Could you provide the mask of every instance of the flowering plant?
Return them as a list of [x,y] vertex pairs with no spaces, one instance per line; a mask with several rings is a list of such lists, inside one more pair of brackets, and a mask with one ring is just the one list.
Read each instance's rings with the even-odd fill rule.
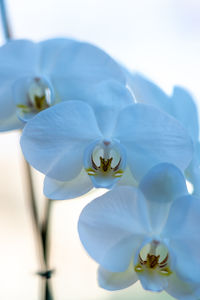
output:
[[144,289],[158,292],[164,290],[178,299],[196,299],[200,296],[199,267],[199,246],[200,236],[198,226],[200,211],[200,199],[188,194],[183,174],[175,166],[168,164],[159,164],[150,170],[140,183],[139,188],[129,187],[118,187],[88,204],[82,211],[79,222],[79,232],[80,238],[86,250],[100,265],[98,276],[100,286],[110,290],[122,289],[131,285],[139,279]]
[[[43,300],[53,300],[50,282],[53,271],[49,264],[49,244],[48,231],[52,199],[57,200],[72,199],[84,195],[91,190],[104,189],[105,194],[89,203],[83,210],[79,218],[78,229],[81,242],[91,257],[99,264],[98,281],[101,287],[110,290],[116,290],[126,288],[139,280],[144,289],[156,292],[164,290],[177,299],[182,300],[194,300],[200,297],[200,261],[199,257],[200,245],[199,223],[200,213],[200,157],[198,113],[192,96],[183,88],[175,87],[172,96],[168,96],[156,85],[139,74],[130,72],[120,65],[104,51],[91,44],[67,38],[55,38],[36,43],[29,40],[9,40],[0,49],[0,132],[20,129],[22,151],[27,162],[24,161],[32,213],[42,268],[36,273],[44,279]],[[47,203],[44,218],[40,219],[33,187],[31,166],[45,175],[44,188]],[[193,192],[187,190],[187,180],[192,184]],[[5,31],[10,39],[9,32]],[[5,20],[5,10],[3,14]]]

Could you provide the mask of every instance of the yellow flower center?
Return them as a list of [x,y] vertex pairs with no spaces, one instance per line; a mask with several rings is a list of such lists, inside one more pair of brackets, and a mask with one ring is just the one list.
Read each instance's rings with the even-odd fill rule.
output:
[[120,158],[118,163],[114,166],[111,165],[112,161],[113,161],[113,157],[107,159],[102,157],[102,156],[99,157],[100,163],[100,164],[98,167],[94,161],[92,154],[91,156],[91,167],[86,169],[87,172],[89,176],[93,176],[100,175],[106,176],[109,175],[115,177],[121,177],[123,174],[123,170],[119,168],[121,162],[121,158]]
[[[144,253],[149,245],[147,245],[140,251],[139,256],[139,260],[138,264],[136,264],[134,268],[135,272],[140,273],[145,271],[156,272],[161,275],[166,276],[170,276],[172,273],[169,266],[169,255],[165,246],[156,241],[153,241],[150,245],[150,249],[148,253],[144,254]],[[160,245],[160,247],[158,250],[158,245]],[[157,253],[161,252],[160,253],[160,254]]]
[[27,92],[27,103],[25,104],[18,104],[17,107],[21,109],[23,113],[38,112],[39,112],[49,107],[50,107],[51,101],[51,91],[49,87],[39,78],[35,77],[32,81]]

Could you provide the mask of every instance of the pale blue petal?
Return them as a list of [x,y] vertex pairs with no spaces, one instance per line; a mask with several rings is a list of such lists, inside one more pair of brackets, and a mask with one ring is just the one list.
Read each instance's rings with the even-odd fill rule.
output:
[[198,141],[199,132],[198,117],[198,113],[197,108],[195,102],[193,98],[188,91],[181,87],[175,86],[171,97],[166,94],[155,84],[141,75],[137,73],[132,74],[127,71],[126,73],[128,84],[135,96],[137,102],[139,102],[153,105],[161,109],[175,117],[178,121],[179,120],[186,129],[194,141]]
[[85,82],[85,81],[78,80],[78,82],[74,82],[73,76],[72,79],[66,80],[58,80],[57,86],[57,90],[61,93],[61,100],[76,99],[81,100],[91,105],[94,110],[97,120],[99,126],[104,136],[110,137],[116,122],[117,117],[119,112],[126,106],[133,103],[134,99],[128,89],[120,83],[115,80],[110,79],[99,83],[91,85],[90,81]]
[[183,196],[188,194],[188,193],[184,176],[178,168],[171,164],[166,163],[162,163],[157,165],[150,170],[145,176],[140,183],[139,187],[148,201],[147,200],[148,209],[153,230],[161,231],[162,227],[165,223],[167,219],[170,207],[173,201],[178,197]]
[[150,230],[146,208],[146,201],[141,193],[132,187],[116,187],[116,188],[91,202],[83,210],[80,216],[78,227],[80,239],[83,245],[91,257],[97,261],[102,267],[112,272],[123,272],[128,268],[131,259],[140,246],[146,236]]
[[11,91],[12,90],[8,88],[7,85],[2,85],[0,88],[0,108],[1,106],[0,113],[0,131],[6,131],[15,129],[19,129],[23,127],[24,125],[17,117],[16,110],[16,106],[12,98]]
[[5,44],[4,46],[0,47],[0,80],[1,84],[0,89],[0,104],[1,108],[0,115],[0,131],[4,131],[21,128],[23,127],[23,122],[19,121],[16,114],[17,110],[13,99],[12,90],[12,86],[16,79],[22,76],[34,74],[35,70],[36,54],[36,48],[35,44],[30,41],[24,40],[12,40]]
[[192,158],[193,152],[193,144],[189,136],[180,123],[169,115],[162,112],[154,107],[143,104],[133,104],[123,109],[119,115],[113,137],[121,141],[127,150],[127,164],[129,164],[134,176],[139,180],[143,177],[148,170],[155,165],[162,162],[166,162],[174,164],[178,167],[183,170],[188,166]]
[[[65,38],[55,38],[53,39],[49,39],[38,43],[38,51],[39,55],[38,59],[38,63],[41,75],[45,72],[45,74],[43,75],[52,74],[50,75],[56,74],[55,69],[55,65],[61,54],[62,53],[64,52],[67,57],[68,53],[68,48],[70,49],[77,45],[79,43],[76,41],[71,39]],[[58,71],[57,69],[58,73],[59,75],[59,69]]]
[[90,191],[93,187],[89,177],[86,172],[85,169],[82,169],[78,176],[73,179],[74,180],[68,181],[60,181],[53,179],[50,178],[46,176],[44,182],[44,193],[46,197],[51,199],[58,200],[71,199],[76,198],[85,194]]
[[110,56],[100,49],[91,44],[87,43],[75,42],[77,43],[68,43],[68,44],[59,55],[59,57],[57,60],[53,71],[58,81],[60,76],[60,78],[66,78],[66,85],[68,79],[73,78],[78,82],[78,80],[83,82],[97,83],[101,81],[106,80],[111,78],[116,80],[125,84],[125,78],[123,72],[119,66]]
[[197,196],[200,196],[200,144],[199,142],[195,144],[195,149],[193,158],[188,168],[186,169],[185,174],[188,180],[192,183],[193,187],[193,194]]
[[196,284],[189,282],[184,281],[179,278],[175,273],[172,273],[168,278],[168,285],[165,289],[167,293],[171,295],[173,297],[180,300],[192,300],[200,298],[200,283]]
[[192,97],[189,93],[189,92],[184,89],[180,87],[176,86],[173,91],[172,100],[171,98],[172,104],[172,115],[180,121],[184,126],[187,130],[192,139],[196,142],[198,140],[199,134],[198,113],[196,105],[193,98]]
[[31,74],[37,72],[37,67],[36,69],[37,61],[37,44],[32,42],[28,40],[11,40],[1,47],[0,48],[0,79],[6,80],[13,76],[17,77],[24,76],[27,74]]
[[170,245],[176,259],[176,264],[174,268],[178,276],[184,280],[190,280],[196,283],[200,281],[200,257],[199,253],[200,249],[200,232],[199,228],[200,208],[200,198],[199,198],[190,195],[179,198],[172,204],[166,226],[162,233],[164,238],[169,239]]
[[[23,80],[28,77],[29,78],[33,78],[42,74],[48,71],[47,67],[51,67],[53,56],[56,56],[56,47],[59,43],[59,38],[54,40],[48,40],[38,44],[28,40],[12,40],[6,43],[4,46],[0,47],[0,80],[1,84],[0,91],[0,103],[2,108],[0,114],[0,130],[9,130],[23,127],[21,122],[17,120],[14,116],[17,112],[12,93],[13,85],[19,80]],[[63,39],[65,46],[68,40],[67,39]],[[24,98],[21,98],[22,103]],[[44,47],[40,47],[41,44]],[[51,55],[48,55],[50,51]],[[10,106],[8,110],[8,105]]]
[[0,132],[8,131],[12,130],[21,129],[24,127],[24,123],[21,122],[17,117],[15,113],[13,114],[8,118],[1,120],[0,121]]
[[123,185],[123,186],[125,185],[137,187],[138,185],[138,183],[133,176],[133,174],[131,172],[129,167],[125,167],[127,168],[125,169],[123,175],[118,182],[118,185]]
[[101,267],[99,267],[98,272],[98,282],[100,286],[101,287],[107,290],[113,291],[118,290],[120,290],[128,287],[135,283],[138,279],[138,277],[134,270],[134,267],[132,263],[131,263],[128,268],[128,269],[123,272],[110,272],[106,270]]
[[149,80],[138,73],[132,73],[127,71],[126,74],[128,82],[128,85],[132,91],[135,96],[137,102],[152,105],[156,107],[161,109],[170,114],[171,112],[171,102],[169,96],[168,96],[155,84]]
[[164,290],[167,287],[168,283],[168,277],[167,277],[160,275],[156,272],[148,272],[143,271],[145,272],[138,273],[138,277],[143,288],[146,290],[154,292],[160,292]]
[[22,150],[26,159],[32,166],[53,179],[64,181],[69,181],[76,177],[80,172],[83,166],[83,153],[86,146],[95,139],[101,138],[101,134],[97,125],[95,117],[91,108],[85,103],[78,101],[68,101],[56,105],[39,113],[27,123],[22,135],[21,142]]

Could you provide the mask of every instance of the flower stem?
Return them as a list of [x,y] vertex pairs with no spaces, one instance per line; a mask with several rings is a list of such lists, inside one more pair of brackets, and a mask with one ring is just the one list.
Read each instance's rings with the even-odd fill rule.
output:
[[40,267],[41,270],[45,270],[46,268],[43,252],[43,247],[40,230],[39,220],[37,210],[36,201],[34,192],[32,179],[31,170],[29,165],[23,157],[23,169],[24,177],[25,185],[24,183],[25,191],[24,189],[26,199],[27,199],[31,214],[32,221],[35,237],[37,248],[37,252],[39,257]]
[[45,215],[44,216],[43,222],[41,228],[41,236],[43,247],[43,254],[46,267],[45,286],[44,295],[43,299],[48,300],[53,300],[50,283],[50,280],[53,272],[54,271],[49,268],[49,252],[50,248],[49,237],[50,218],[53,201],[54,200],[46,199]]
[[11,33],[9,25],[7,13],[6,8],[5,2],[4,0],[0,0],[0,8],[1,14],[2,24],[4,37],[6,41],[10,39],[11,39]]
[[[33,187],[33,181],[31,171],[31,167],[23,157],[23,164],[24,174],[26,199],[28,200],[29,205],[32,217],[32,220],[35,237],[40,265],[40,270],[37,274],[41,276],[42,280],[44,283],[44,292],[41,300],[53,300],[51,292],[49,279],[51,278],[52,272],[49,268],[48,255],[49,257],[49,246],[48,231],[50,219],[51,200],[47,199],[47,203],[45,212],[45,216],[41,227],[37,209],[36,199]],[[11,30],[10,29],[6,7],[5,0],[0,0],[0,11],[2,22],[3,31],[4,37],[6,41],[12,38]]]
[[42,292],[42,300],[53,300],[50,284],[50,280],[53,270],[49,270],[49,240],[48,235],[50,220],[50,215],[52,203],[52,200],[46,198],[46,204],[45,215],[41,227],[40,224],[37,209],[36,200],[33,188],[33,182],[30,165],[23,158],[24,177],[26,189],[26,198],[28,201],[32,217],[32,220],[35,237],[37,248],[38,258],[39,256],[40,267],[39,265],[40,271],[36,273],[42,278],[42,285],[43,283]]
[[46,204],[44,217],[41,228],[41,234],[43,246],[43,253],[45,262],[48,267],[49,261],[49,256],[48,258],[49,250],[49,244],[48,235],[50,220],[50,216],[52,205],[53,200],[47,199],[46,200]]

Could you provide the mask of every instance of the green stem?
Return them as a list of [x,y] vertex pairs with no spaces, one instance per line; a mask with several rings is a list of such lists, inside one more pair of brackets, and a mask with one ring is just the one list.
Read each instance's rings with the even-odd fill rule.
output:
[[[24,180],[25,180],[26,195],[30,208],[32,219],[33,226],[37,248],[37,252],[39,257],[40,265],[40,272],[38,272],[45,284],[44,292],[41,300],[53,300],[51,292],[49,279],[50,279],[52,272],[49,268],[49,264],[48,260],[49,252],[48,230],[49,226],[50,216],[51,200],[47,199],[47,204],[45,212],[45,216],[41,227],[37,209],[37,205],[33,187],[33,180],[30,166],[23,157]],[[12,37],[8,20],[8,17],[6,9],[6,5],[4,0],[0,0],[0,10],[2,22],[4,37],[6,41]]]
[[40,266],[38,267],[42,270],[46,270],[46,266],[44,257],[43,252],[43,247],[40,229],[39,219],[37,209],[36,200],[33,188],[33,182],[30,165],[27,162],[23,157],[23,166],[24,180],[25,182],[24,187],[25,187],[24,191],[26,195],[25,196],[27,200],[30,209],[33,227],[34,232],[36,241],[37,251],[39,258]]
[[1,16],[2,22],[3,32],[5,40],[7,40],[11,39],[11,33],[9,25],[8,18],[7,14],[6,7],[4,0],[0,0],[0,6]]
[[53,200],[47,199],[46,200],[46,204],[44,217],[41,228],[41,234],[43,246],[43,250],[44,258],[46,265],[48,268],[49,262],[49,237],[48,237],[50,221],[50,217]]
[[41,276],[43,285],[42,292],[42,300],[53,300],[50,285],[50,279],[53,271],[49,269],[49,238],[48,236],[50,220],[50,216],[52,204],[52,200],[46,198],[46,205],[45,214],[41,227],[40,224],[37,209],[36,200],[33,188],[33,180],[30,165],[23,158],[24,172],[24,177],[26,189],[26,198],[29,204],[32,217],[33,229],[34,229],[35,237],[40,264],[40,270],[37,274]]
[[49,238],[50,218],[52,206],[54,200],[46,199],[46,204],[44,217],[43,222],[41,228],[41,235],[43,246],[43,251],[44,259],[46,266],[46,276],[44,294],[44,299],[47,300],[53,300],[50,283],[51,276],[53,272],[53,270],[50,270],[49,265],[49,259],[50,245]]

